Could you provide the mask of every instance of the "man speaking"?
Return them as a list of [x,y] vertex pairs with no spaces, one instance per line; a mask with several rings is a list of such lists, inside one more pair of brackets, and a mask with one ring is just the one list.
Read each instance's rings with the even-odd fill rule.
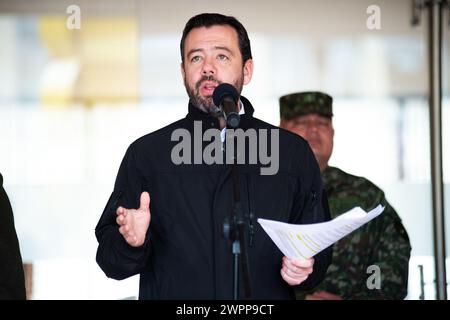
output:
[[[315,223],[327,220],[328,213],[322,206],[322,187],[319,167],[307,142],[298,136],[254,118],[252,104],[240,94],[243,87],[252,80],[253,63],[248,35],[241,23],[233,17],[216,14],[201,14],[191,18],[185,26],[181,40],[181,71],[189,98],[187,117],[138,139],[130,145],[121,164],[112,194],[96,228],[96,236],[98,240],[97,262],[108,277],[120,280],[140,273],[140,299],[232,299],[235,287],[233,257],[235,248],[227,235],[227,222],[233,222],[233,213],[240,212],[240,226],[244,226],[241,244],[242,261],[246,261],[247,274],[239,264],[238,298],[269,299],[295,299],[294,289],[311,289],[323,279],[331,258],[330,250],[325,250],[309,260],[290,260],[282,254],[256,221],[259,217],[293,223]],[[267,137],[257,136],[256,145],[270,152],[278,152],[279,166],[277,171],[270,174],[262,174],[263,162],[234,164],[197,161],[174,163],[173,150],[177,143],[172,139],[174,132],[187,132],[193,138],[199,130],[202,137],[211,136],[220,131],[221,144],[231,132],[219,107],[214,104],[212,97],[215,90],[222,83],[231,84],[239,93],[236,105],[240,118],[239,131],[268,130],[279,138],[263,143]],[[190,139],[193,151],[182,149],[180,157],[190,159],[203,155],[210,146],[205,140]],[[236,150],[229,150],[227,143],[224,148],[214,151],[234,156]],[[244,286],[250,286],[250,296],[245,292]],[[246,145],[245,151],[252,151],[253,145]],[[245,273],[248,278],[244,284]]]

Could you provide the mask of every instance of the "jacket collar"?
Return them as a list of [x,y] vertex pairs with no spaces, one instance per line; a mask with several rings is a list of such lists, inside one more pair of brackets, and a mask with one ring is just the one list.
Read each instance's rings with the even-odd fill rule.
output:
[[[200,121],[210,123],[215,123],[218,128],[218,122],[217,118],[216,118],[194,106],[191,101],[189,101],[188,108],[188,113],[186,119],[190,121]],[[243,96],[240,96],[240,99],[244,107],[245,113],[241,115],[241,128],[247,128],[248,121],[253,117],[254,109],[252,105],[248,99]]]

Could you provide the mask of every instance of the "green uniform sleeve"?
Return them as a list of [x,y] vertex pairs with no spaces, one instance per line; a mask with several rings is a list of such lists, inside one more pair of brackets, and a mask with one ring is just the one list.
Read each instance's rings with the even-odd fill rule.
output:
[[393,208],[383,199],[382,203],[386,206],[384,212],[372,222],[369,230],[371,239],[372,247],[366,267],[366,281],[362,283],[359,289],[354,291],[351,298],[354,299],[403,299],[407,296],[408,268],[411,249],[408,235],[399,217]]

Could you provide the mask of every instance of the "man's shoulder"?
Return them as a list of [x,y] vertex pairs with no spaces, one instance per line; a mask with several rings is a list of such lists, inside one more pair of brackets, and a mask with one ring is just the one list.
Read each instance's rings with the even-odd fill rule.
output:
[[338,183],[342,185],[344,184],[354,187],[377,190],[383,192],[378,186],[368,179],[364,177],[351,174],[339,168],[330,166],[325,170],[323,174],[324,180],[328,180],[331,183]]
[[130,147],[137,149],[147,149],[150,147],[160,146],[163,144],[167,144],[168,141],[170,141],[172,134],[176,129],[184,128],[184,124],[185,118],[183,118],[174,122],[155,131],[149,133],[137,139],[131,143]]
[[322,175],[324,186],[327,191],[328,197],[331,202],[339,206],[343,206],[346,210],[354,206],[358,205],[367,211],[380,203],[385,202],[385,195],[382,189],[380,188],[368,179],[364,177],[350,174],[338,168],[332,167],[328,167]]

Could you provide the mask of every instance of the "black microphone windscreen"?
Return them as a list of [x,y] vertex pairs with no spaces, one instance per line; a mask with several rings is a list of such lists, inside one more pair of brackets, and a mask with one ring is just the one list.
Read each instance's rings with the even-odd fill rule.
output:
[[213,93],[213,101],[215,105],[219,107],[221,102],[225,95],[226,96],[231,96],[235,102],[237,102],[239,97],[239,95],[236,89],[233,85],[227,83],[223,83],[218,86],[215,89]]

